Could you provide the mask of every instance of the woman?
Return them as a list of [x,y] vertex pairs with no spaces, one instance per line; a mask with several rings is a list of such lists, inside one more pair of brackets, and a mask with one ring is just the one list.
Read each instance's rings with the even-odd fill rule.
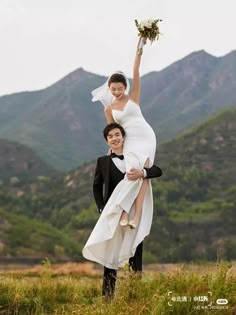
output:
[[[152,219],[153,205],[151,185],[150,181],[146,179],[134,181],[128,181],[126,177],[117,186],[105,207],[92,233],[83,250],[84,257],[98,262],[109,268],[116,269],[124,264],[128,259],[134,255],[135,250],[138,245],[150,231]],[[100,100],[105,106],[105,116],[108,123],[117,122],[125,129],[126,135],[124,146],[124,153],[126,168],[126,173],[132,168],[141,169],[152,166],[154,159],[156,147],[156,140],[154,132],[142,115],[139,104],[140,98],[140,81],[139,70],[142,52],[143,50],[139,48],[141,41],[146,42],[141,38],[138,43],[138,47],[134,62],[133,73],[133,85],[130,94],[128,94],[129,86],[128,80],[124,74],[120,72],[114,73],[103,86],[93,91],[93,101]],[[129,225],[131,229],[125,227]]]

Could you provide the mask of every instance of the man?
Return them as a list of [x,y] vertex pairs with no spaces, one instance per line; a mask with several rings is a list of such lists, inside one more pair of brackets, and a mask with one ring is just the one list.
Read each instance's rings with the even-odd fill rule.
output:
[[[111,123],[104,128],[103,133],[106,143],[110,148],[111,154],[104,156],[98,158],[94,177],[93,188],[94,198],[100,213],[101,213],[113,191],[120,181],[124,178],[126,170],[125,169],[125,163],[123,153],[123,144],[125,140],[125,131],[122,126],[116,123]],[[103,283],[102,292],[103,296],[110,299],[114,295],[116,279],[116,270],[104,267]],[[151,178],[160,177],[162,173],[161,169],[154,165],[150,168],[146,168],[142,170],[131,169],[131,170],[127,175],[128,180],[136,180],[142,178]],[[142,259],[143,243],[140,243],[137,248],[134,257],[130,258],[129,263],[130,268],[135,272],[142,271]]]

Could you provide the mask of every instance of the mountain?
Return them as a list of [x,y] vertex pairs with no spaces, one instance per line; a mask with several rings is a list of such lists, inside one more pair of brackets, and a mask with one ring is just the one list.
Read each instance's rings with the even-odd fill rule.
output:
[[158,155],[164,174],[161,183],[153,182],[154,199],[157,211],[154,217],[154,223],[149,243],[155,244],[157,258],[159,253],[162,261],[201,260],[236,259],[236,233],[235,229],[236,219],[236,200],[235,196],[236,188],[236,170],[235,166],[236,152],[235,136],[236,132],[236,106],[234,109],[225,111],[196,127],[190,132],[183,135],[177,139],[162,145]]
[[0,136],[10,139],[14,139],[30,147],[54,167],[60,169],[71,168],[82,164],[87,160],[89,155],[93,158],[96,151],[98,154],[103,152],[93,138],[101,138],[104,121],[102,117],[103,113],[101,106],[91,105],[90,98],[90,91],[106,79],[86,72],[80,68],[52,86],[44,90],[33,92],[26,92],[0,97]]
[[[154,201],[154,215],[151,233],[145,240],[144,263],[202,260],[236,259],[236,235],[235,231],[236,219],[236,170],[235,166],[236,152],[236,106],[230,110],[225,110],[177,138],[159,146],[156,163],[163,169],[163,177],[152,181]],[[81,167],[61,175],[50,177],[38,177],[31,182],[20,182],[15,184],[6,179],[1,187],[0,196],[1,227],[0,232],[0,259],[6,257],[35,257],[46,255],[54,259],[72,259],[81,260],[81,249],[85,243],[99,215],[93,200],[92,189],[92,182],[94,174],[95,162],[90,162]],[[18,234],[23,232],[23,238],[19,240]]]
[[[51,165],[61,170],[69,170],[90,161],[103,154],[107,149],[103,139],[102,133],[105,123],[102,105],[98,102],[91,103],[91,91],[98,86],[105,82],[105,77],[90,73],[80,68],[46,89],[39,91],[18,93],[4,96],[0,98],[0,138],[14,139],[32,148],[37,154]],[[143,114],[153,127],[156,133],[159,143],[168,140],[209,117],[218,111],[236,103],[236,50],[222,57],[215,57],[202,50],[195,52],[176,62],[159,72],[152,72],[142,77],[142,84],[141,103]]]
[[236,87],[236,50],[223,57],[218,58],[211,55],[202,50],[191,54],[179,61],[159,72],[153,72],[143,77],[142,84],[142,94],[141,103],[145,103],[145,100],[149,100],[147,107],[144,109],[147,119],[155,129],[160,140],[165,139],[169,139],[187,129],[207,118],[225,106],[235,104],[236,100],[234,91]]
[[59,173],[48,165],[41,159],[29,148],[15,141],[11,141],[3,139],[0,139],[0,183],[7,178],[12,178],[13,181],[24,180],[31,180],[39,176],[51,176],[54,174]]

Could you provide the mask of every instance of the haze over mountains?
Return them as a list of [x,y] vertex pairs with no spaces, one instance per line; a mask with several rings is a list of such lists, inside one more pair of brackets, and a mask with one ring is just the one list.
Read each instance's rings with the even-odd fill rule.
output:
[[[107,149],[102,136],[102,130],[106,123],[104,117],[102,104],[91,102],[91,90],[104,83],[106,78],[83,70],[80,68],[44,90],[32,92],[25,92],[2,96],[0,100],[0,138],[13,139],[32,148],[42,159],[58,170],[67,170],[72,169],[86,162],[94,160],[97,156],[105,154]],[[155,131],[159,142],[170,139],[220,110],[230,106],[236,103],[236,50],[222,57],[215,57],[202,50],[191,54],[181,60],[158,72],[152,72],[142,77],[141,107],[144,115]]]

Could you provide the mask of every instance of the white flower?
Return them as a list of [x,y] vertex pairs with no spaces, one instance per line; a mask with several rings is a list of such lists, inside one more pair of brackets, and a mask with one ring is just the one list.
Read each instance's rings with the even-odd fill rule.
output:
[[144,29],[145,24],[144,26],[145,21],[141,21],[139,24],[139,28],[140,26],[141,30],[145,30]]
[[149,29],[152,27],[152,23],[151,20],[144,20],[139,23],[139,26],[143,31],[145,27]]
[[156,21],[153,19],[148,19],[148,21],[151,25],[152,24]]
[[147,28],[150,29],[152,28],[152,21],[150,20],[145,20],[140,23],[143,30],[145,26]]

